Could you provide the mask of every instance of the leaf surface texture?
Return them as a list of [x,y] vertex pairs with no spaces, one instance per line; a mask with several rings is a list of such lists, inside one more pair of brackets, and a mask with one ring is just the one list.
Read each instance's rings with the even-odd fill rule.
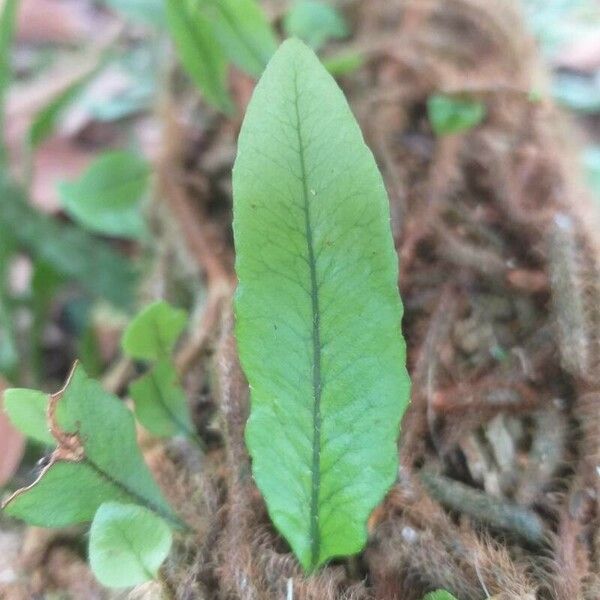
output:
[[90,530],[89,555],[90,564],[95,575],[102,584],[108,587],[127,587],[137,585],[156,578],[160,567],[169,553],[172,542],[172,534],[167,524],[160,518],[146,509],[137,505],[108,502],[99,507]]
[[287,539],[305,569],[310,571],[333,557],[359,552],[366,541],[366,519],[396,478],[397,462],[396,443],[400,419],[408,401],[409,382],[405,367],[405,348],[400,329],[402,309],[397,287],[397,259],[392,242],[388,202],[380,173],[341,91],[310,49],[295,39],[283,44],[267,67],[250,104],[240,136],[234,175],[234,228],[239,284],[235,299],[236,333],[241,361],[251,387],[251,411],[246,434],[256,480],[266,500],[272,520]]

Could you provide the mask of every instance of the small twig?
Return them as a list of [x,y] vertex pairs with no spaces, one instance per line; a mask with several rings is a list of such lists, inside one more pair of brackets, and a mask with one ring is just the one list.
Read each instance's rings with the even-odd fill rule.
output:
[[450,509],[458,511],[490,526],[517,535],[533,545],[540,546],[544,543],[545,539],[544,523],[536,513],[519,505],[494,498],[480,491],[447,477],[423,470],[420,474],[421,480],[431,496]]
[[209,288],[208,295],[199,320],[198,324],[194,326],[194,330],[186,342],[177,353],[175,360],[175,365],[177,370],[180,375],[184,375],[193,364],[195,360],[202,352],[211,338],[221,320],[223,308],[227,305],[232,293],[232,283],[219,279]]
[[454,291],[451,286],[445,286],[440,295],[440,301],[430,319],[427,333],[421,347],[413,378],[415,391],[423,394],[426,401],[426,417],[431,440],[439,451],[439,446],[436,433],[436,420],[437,415],[433,408],[433,401],[438,384],[440,353],[450,334],[458,308],[458,300]]
[[129,380],[133,371],[133,361],[129,358],[122,355],[115,363],[111,365],[106,373],[102,377],[101,382],[104,389],[108,392],[115,394],[121,390]]
[[507,272],[507,261],[496,252],[487,247],[478,246],[468,241],[463,239],[440,222],[434,225],[440,243],[440,248],[443,253],[442,258],[457,266],[472,269],[481,277],[496,280],[504,280]]
[[214,228],[207,222],[180,185],[176,183],[172,170],[177,168],[173,165],[162,169],[161,185],[167,203],[171,213],[175,219],[191,255],[205,274],[209,288],[218,282],[232,282],[232,275],[225,267],[222,260],[214,250],[216,239]]
[[431,397],[431,408],[435,414],[447,417],[451,416],[463,418],[473,416],[474,411],[479,414],[478,421],[491,419],[500,412],[509,412],[520,414],[538,409],[543,402],[543,398],[529,385],[516,377],[512,380],[506,377],[507,381],[498,383],[498,373],[494,372],[478,381],[463,382],[450,389],[436,392]]

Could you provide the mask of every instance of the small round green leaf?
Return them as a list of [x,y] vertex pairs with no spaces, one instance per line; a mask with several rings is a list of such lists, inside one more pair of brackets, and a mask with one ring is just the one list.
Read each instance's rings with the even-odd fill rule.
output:
[[110,502],[100,506],[91,525],[89,545],[89,561],[95,575],[102,584],[108,587],[125,587],[134,586],[156,578],[158,570],[168,555],[172,542],[171,530],[163,520],[145,508],[135,505]]
[[458,133],[469,130],[479,124],[484,118],[486,114],[486,108],[484,103],[470,99],[454,97],[442,94],[435,94],[430,96],[427,102],[427,107],[428,115],[433,131],[438,135],[446,135]]
[[167,356],[171,353],[175,344],[185,327],[187,320],[187,315],[185,311],[174,307],[165,301],[159,300],[144,308],[131,322],[125,330],[122,341],[122,347],[125,353],[134,359],[153,360]]
[[148,163],[140,157],[130,152],[120,151],[105,153],[95,160],[79,179],[71,182],[63,182],[59,187],[62,204],[71,217],[91,231],[113,236],[136,239],[144,235],[145,229],[140,207],[140,203],[148,185],[150,170]]

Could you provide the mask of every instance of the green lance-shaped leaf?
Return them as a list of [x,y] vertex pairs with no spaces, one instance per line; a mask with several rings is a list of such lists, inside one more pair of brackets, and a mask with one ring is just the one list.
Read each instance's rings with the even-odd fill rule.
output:
[[227,89],[227,75],[228,67],[226,58],[218,41],[215,36],[212,25],[205,15],[201,13],[197,4],[193,4],[187,0],[166,0],[166,21],[180,60],[184,69],[203,94],[206,100],[215,107],[225,112],[233,111],[233,105]]
[[389,206],[381,176],[340,89],[309,48],[295,39],[283,44],[271,61],[255,91],[242,128],[234,174],[234,228],[239,284],[235,298],[236,332],[241,361],[251,387],[251,412],[246,433],[255,478],[266,500],[271,518],[290,544],[305,569],[312,570],[332,557],[357,553],[367,541],[366,519],[396,478],[397,463],[396,446],[400,419],[408,402],[409,382],[405,367],[405,346],[400,332],[402,309],[397,287],[397,261],[390,229]]
[[100,506],[91,525],[89,545],[89,560],[93,573],[102,584],[108,587],[126,587],[138,585],[156,578],[160,567],[168,555],[172,542],[172,532],[163,520],[144,508],[136,505],[108,502]]
[[51,101],[36,113],[30,126],[27,137],[27,143],[30,149],[34,149],[52,134],[58,121],[63,113],[77,98],[82,92],[85,87],[98,72],[105,62],[101,61],[100,63],[93,66],[57,94]]
[[204,0],[203,9],[214,28],[215,34],[225,54],[237,67],[251,75],[260,76],[269,60],[277,48],[277,39],[263,12],[255,0]]
[[187,321],[187,314],[184,310],[176,308],[163,300],[159,300],[143,308],[128,325],[123,335],[122,346],[124,352],[132,358],[144,360],[155,360],[170,355],[178,338],[184,329]]
[[78,364],[72,372],[64,389],[51,397],[50,416],[54,435],[59,445],[36,481],[30,486],[16,492],[5,504],[6,513],[31,524],[46,527],[59,527],[90,521],[101,504],[108,501],[138,504],[151,510],[177,527],[185,527],[167,503],[144,462],[137,444],[133,415],[117,397],[106,392],[97,381],[89,378]]
[[428,593],[422,600],[457,600],[453,595],[448,592],[444,590],[439,590],[432,592]]
[[60,184],[59,191],[64,208],[74,219],[89,230],[104,234],[127,238],[141,238],[146,231],[141,210],[141,201],[148,187],[150,168],[146,160],[136,154],[125,151],[106,152],[98,157],[77,180]]
[[53,445],[55,441],[49,430],[46,417],[48,401],[48,395],[36,390],[16,388],[9,389],[4,392],[4,409],[13,425],[24,434],[28,437],[45,445]]

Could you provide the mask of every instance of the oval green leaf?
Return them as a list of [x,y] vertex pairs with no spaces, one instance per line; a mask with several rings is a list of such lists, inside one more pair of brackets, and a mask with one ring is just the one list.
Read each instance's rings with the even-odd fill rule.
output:
[[187,321],[187,315],[185,311],[174,307],[163,300],[159,300],[145,307],[128,325],[123,335],[122,346],[124,352],[132,358],[146,360],[153,360],[170,355],[177,340],[184,329]]
[[397,468],[396,444],[400,419],[408,403],[409,381],[405,365],[405,348],[401,333],[402,308],[397,287],[398,266],[390,228],[389,206],[382,179],[341,90],[308,47],[294,39],[283,44],[271,61],[255,91],[242,128],[234,174],[234,227],[239,285],[235,297],[236,333],[241,361],[251,387],[251,413],[246,432],[255,478],[266,500],[272,520],[289,542],[304,568],[310,571],[333,557],[359,552],[367,539],[367,517],[395,480]]
[[89,552],[90,565],[95,576],[105,587],[130,587],[155,579],[160,567],[168,555],[172,544],[172,534],[167,524],[160,518],[146,509],[136,505],[110,502],[101,505],[95,516],[90,529]]
[[149,182],[150,170],[148,163],[136,154],[124,151],[116,151],[103,154],[93,162],[78,180],[60,183],[59,190],[62,204],[71,217],[91,231],[124,238],[139,238],[146,232],[140,204]]

